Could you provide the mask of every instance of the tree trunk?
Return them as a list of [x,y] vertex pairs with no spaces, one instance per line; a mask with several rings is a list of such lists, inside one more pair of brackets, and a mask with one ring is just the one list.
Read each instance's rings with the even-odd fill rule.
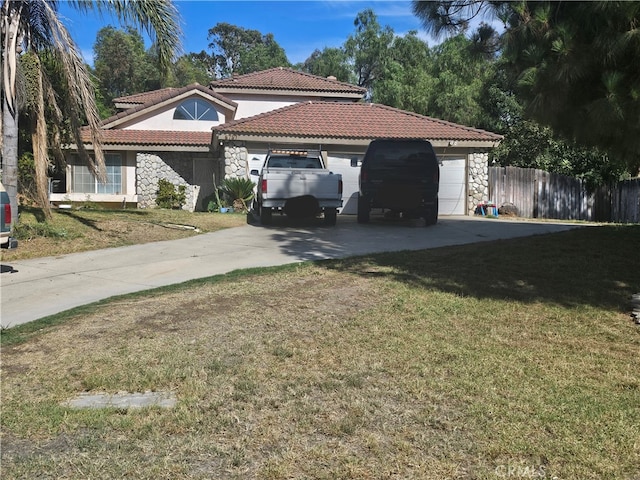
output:
[[2,146],[2,182],[8,194],[10,200],[12,215],[12,223],[16,222],[18,218],[18,203],[17,199],[18,189],[18,113],[17,108],[12,112],[6,100],[7,96],[5,94],[2,104],[2,113],[3,117],[2,128],[3,141]]

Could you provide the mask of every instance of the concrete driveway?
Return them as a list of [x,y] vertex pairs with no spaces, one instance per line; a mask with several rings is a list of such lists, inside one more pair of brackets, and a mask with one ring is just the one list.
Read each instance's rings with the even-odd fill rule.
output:
[[289,222],[276,220],[273,226],[248,225],[185,239],[5,263],[1,264],[1,327],[11,327],[116,295],[140,291],[252,267],[265,267],[303,261],[345,257],[385,251],[417,250],[558,232],[578,227],[572,224],[465,217],[442,217],[436,226],[425,228],[418,223],[404,222],[393,223],[374,219],[368,225],[358,225],[354,216],[339,216],[336,228],[312,224],[294,225]]

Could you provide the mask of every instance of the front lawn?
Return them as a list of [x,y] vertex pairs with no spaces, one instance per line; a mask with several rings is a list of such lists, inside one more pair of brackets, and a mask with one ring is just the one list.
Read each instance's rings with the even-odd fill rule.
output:
[[246,224],[247,219],[245,214],[224,214],[204,212],[190,212],[179,210],[151,209],[132,209],[110,210],[85,208],[63,209],[53,209],[51,220],[46,220],[40,208],[21,207],[19,221],[14,233],[19,241],[19,247],[15,250],[2,250],[2,260],[7,261],[29,258],[67,254],[90,250],[138,244],[164,240],[171,240]]
[[[602,226],[537,237],[413,252],[390,253],[223,276],[147,293],[121,297],[56,318],[2,332],[2,476],[8,478],[120,478],[153,479],[268,478],[351,478],[498,479],[503,478],[636,479],[640,468],[640,329],[629,316],[631,294],[640,292],[640,226]],[[164,391],[178,398],[175,408],[74,409],[63,403],[82,392],[106,393]]]

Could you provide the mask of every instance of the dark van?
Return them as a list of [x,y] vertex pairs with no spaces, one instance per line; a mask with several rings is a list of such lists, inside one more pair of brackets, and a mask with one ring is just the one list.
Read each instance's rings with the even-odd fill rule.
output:
[[411,139],[376,139],[369,144],[361,165],[357,220],[360,224],[369,222],[371,210],[375,208],[383,209],[406,218],[424,218],[426,225],[436,225],[438,216],[439,162],[431,143],[425,140]]

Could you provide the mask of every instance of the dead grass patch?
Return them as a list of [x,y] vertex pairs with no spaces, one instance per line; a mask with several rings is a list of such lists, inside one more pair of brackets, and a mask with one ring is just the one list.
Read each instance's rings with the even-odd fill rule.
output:
[[[15,250],[1,250],[2,260],[7,261],[45,256],[52,256],[98,249],[177,239],[246,224],[246,216],[242,214],[221,214],[205,212],[189,212],[177,210],[150,209],[144,210],[100,210],[90,209],[54,210],[52,220],[47,222],[39,209],[25,207],[21,209],[19,224],[16,230],[20,246]],[[193,228],[180,228],[185,226]]]

